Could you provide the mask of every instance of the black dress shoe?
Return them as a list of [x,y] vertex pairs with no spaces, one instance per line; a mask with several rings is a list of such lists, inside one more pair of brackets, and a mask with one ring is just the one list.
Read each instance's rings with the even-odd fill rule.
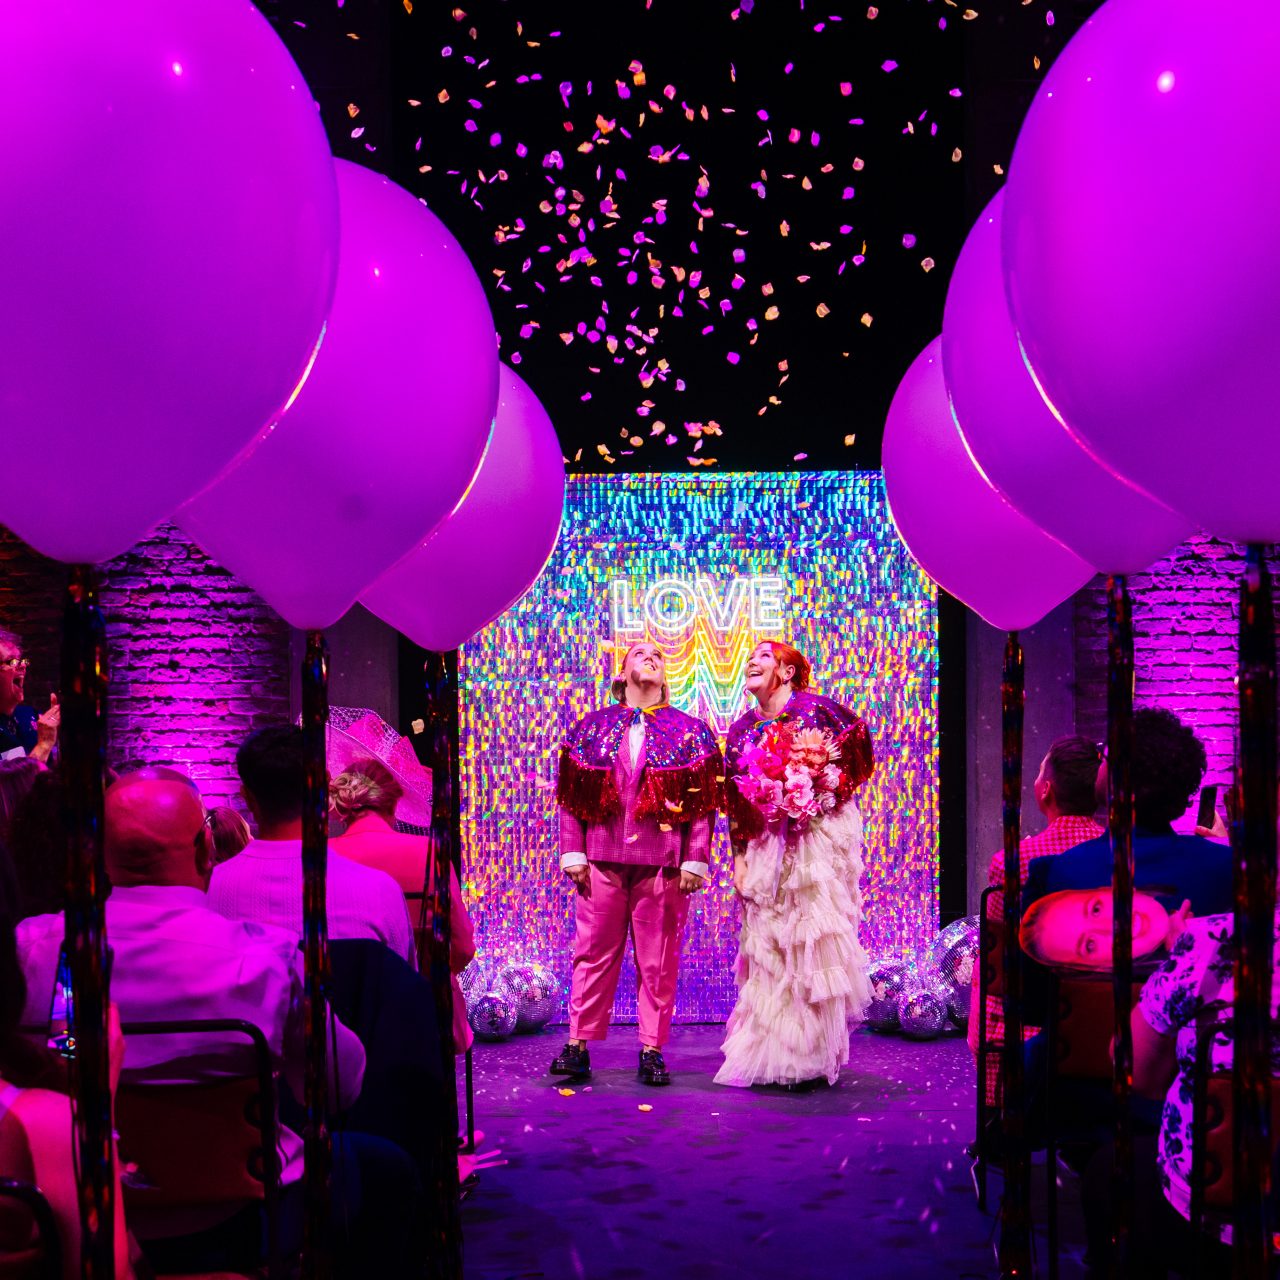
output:
[[567,1043],[559,1055],[553,1061],[550,1067],[550,1074],[561,1075],[580,1080],[590,1078],[591,1068],[589,1053],[586,1047]]
[[808,1093],[828,1086],[828,1082],[824,1076],[800,1081],[787,1082],[783,1084],[784,1090],[790,1093]]
[[642,1083],[652,1086],[665,1086],[671,1084],[671,1076],[665,1064],[661,1051],[657,1049],[642,1049],[639,1056],[638,1077]]

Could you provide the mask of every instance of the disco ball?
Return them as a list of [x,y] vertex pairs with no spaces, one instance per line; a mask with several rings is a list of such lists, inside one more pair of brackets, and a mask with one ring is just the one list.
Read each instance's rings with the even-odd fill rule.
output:
[[873,962],[868,972],[868,978],[872,993],[872,999],[863,1016],[864,1024],[873,1030],[884,1031],[896,1028],[899,1023],[899,999],[905,985],[913,973],[913,965],[900,958],[888,958]]
[[497,988],[508,992],[517,1004],[518,1017],[516,1030],[520,1032],[535,1032],[546,1026],[558,1009],[560,993],[555,975],[544,965],[537,963],[514,963],[506,966],[498,973]]
[[490,1041],[505,1040],[516,1028],[518,1016],[517,1002],[504,990],[485,992],[469,1004],[468,1015],[470,1026],[478,1039]]
[[486,970],[478,959],[473,959],[462,971],[458,976],[459,985],[468,1005],[490,989],[489,976]]
[[949,993],[948,1006],[950,1017],[961,1030],[967,1028],[970,1018],[972,991],[972,987],[967,987],[962,991]]
[[975,915],[957,920],[945,927],[930,944],[926,956],[926,969],[951,994],[968,993],[971,988],[974,966],[978,963],[980,944],[979,917]]
[[933,986],[917,985],[903,991],[899,1005],[899,1019],[903,1036],[916,1040],[928,1040],[937,1037],[946,1027],[948,1019],[948,1004],[945,995]]

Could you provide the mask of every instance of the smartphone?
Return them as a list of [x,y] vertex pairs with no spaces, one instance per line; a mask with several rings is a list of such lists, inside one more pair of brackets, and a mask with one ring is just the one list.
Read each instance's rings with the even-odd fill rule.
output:
[[1219,788],[1215,785],[1210,785],[1202,788],[1200,792],[1199,803],[1196,821],[1196,825],[1203,828],[1210,828],[1214,825],[1217,794]]
[[76,1042],[73,1028],[74,1020],[74,1004],[71,972],[65,944],[60,948],[50,1009],[48,1048],[70,1060],[76,1056]]

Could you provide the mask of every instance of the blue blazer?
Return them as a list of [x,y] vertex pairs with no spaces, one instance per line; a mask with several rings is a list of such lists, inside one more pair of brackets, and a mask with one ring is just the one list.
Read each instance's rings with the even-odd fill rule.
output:
[[[1188,899],[1195,917],[1233,911],[1232,873],[1232,851],[1228,846],[1197,836],[1136,829],[1133,838],[1135,888],[1157,898],[1167,910],[1177,910]],[[1023,910],[1040,897],[1062,890],[1111,887],[1113,861],[1109,834],[1082,843],[1057,856],[1037,858],[1031,862],[1022,901]]]

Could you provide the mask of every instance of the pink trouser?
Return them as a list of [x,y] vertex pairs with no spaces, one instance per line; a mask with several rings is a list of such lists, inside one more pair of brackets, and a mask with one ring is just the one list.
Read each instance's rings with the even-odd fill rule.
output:
[[688,897],[680,891],[680,872],[672,868],[593,862],[589,868],[589,896],[579,896],[576,905],[576,933],[570,1002],[570,1039],[605,1040],[629,931],[632,938],[637,972],[639,1038],[642,1045],[660,1047],[668,1041],[676,991],[682,930],[688,908]]

